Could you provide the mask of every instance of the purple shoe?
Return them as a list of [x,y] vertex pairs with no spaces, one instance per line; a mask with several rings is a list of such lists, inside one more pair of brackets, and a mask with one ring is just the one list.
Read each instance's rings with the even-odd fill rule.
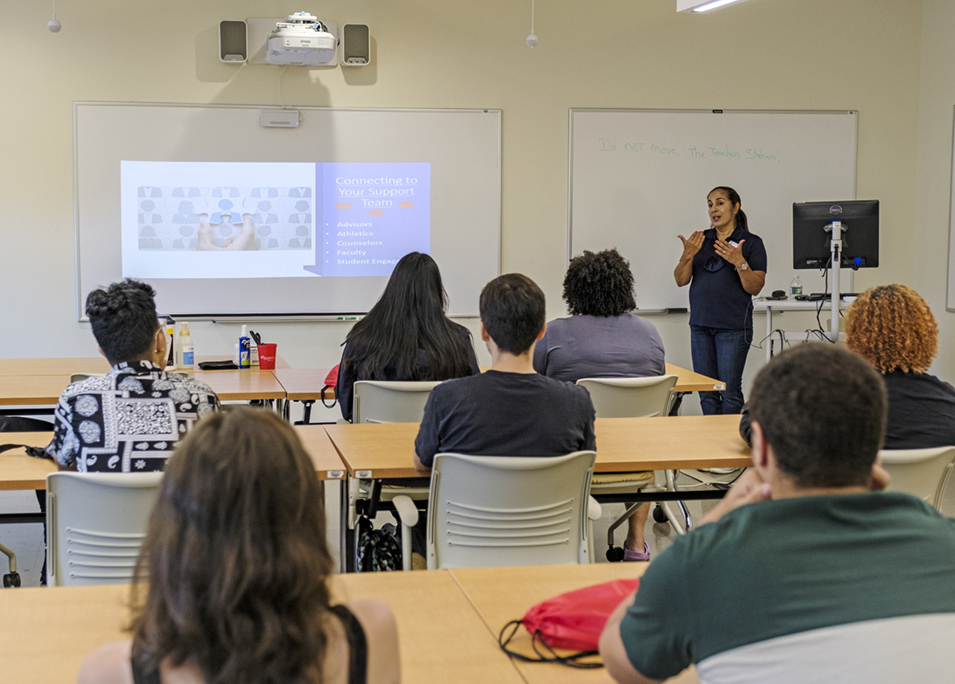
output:
[[631,550],[624,545],[624,553],[623,562],[644,562],[650,560],[650,554],[647,542],[644,542],[644,552],[637,552]]

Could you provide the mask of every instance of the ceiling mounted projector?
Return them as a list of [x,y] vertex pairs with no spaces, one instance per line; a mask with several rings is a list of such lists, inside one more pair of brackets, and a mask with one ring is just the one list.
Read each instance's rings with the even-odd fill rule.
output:
[[284,22],[278,22],[267,40],[267,61],[272,64],[283,65],[325,66],[336,57],[337,39],[315,16],[301,12],[287,17]]

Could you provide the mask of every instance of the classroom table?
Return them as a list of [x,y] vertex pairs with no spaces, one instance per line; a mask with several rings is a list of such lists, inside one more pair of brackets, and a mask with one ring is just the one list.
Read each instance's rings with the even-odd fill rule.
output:
[[[100,374],[108,373],[111,367],[103,356],[89,357],[43,358],[0,358],[0,376],[17,375],[23,376],[44,375],[71,375],[75,373]],[[197,362],[227,360],[222,356],[198,356]],[[291,366],[280,356],[276,355],[276,369],[286,369]],[[192,369],[180,369],[175,372],[192,372]],[[250,370],[259,370],[258,366],[253,366]]]
[[[640,418],[598,418],[595,422],[597,449],[595,472],[620,472],[727,467],[733,468],[751,466],[749,449],[738,433],[739,415],[679,416]],[[348,470],[349,476],[364,479],[422,477],[413,467],[414,440],[420,426],[416,423],[367,423],[363,424],[330,424],[324,426]]]
[[[616,563],[612,564],[567,565],[497,568],[457,568],[448,570],[492,635],[497,638],[504,626],[512,620],[520,619],[530,607],[553,596],[599,583],[642,576],[649,563]],[[613,681],[604,669],[579,670],[548,663],[528,663],[515,660],[515,665],[527,684],[611,684]],[[528,632],[521,626],[508,646],[513,650],[531,657],[535,656]],[[676,677],[666,680],[670,684],[691,684],[699,681],[692,666]]]
[[[309,423],[312,405],[316,401],[334,401],[336,397],[335,388],[325,386],[325,380],[330,370],[329,368],[313,369],[305,369],[278,368],[273,372],[286,391],[287,401],[301,401],[305,404],[303,421]],[[720,381],[672,364],[666,363],[666,374],[678,375],[675,393],[682,394],[693,392],[721,390],[725,389],[725,384]],[[481,366],[482,372],[488,369],[488,366]]]
[[[53,460],[29,457],[22,448],[0,453],[0,490],[44,490],[46,486],[46,475],[57,471],[57,466]],[[318,477],[323,482],[330,480],[342,480],[346,473],[337,451],[322,426],[295,426],[295,430],[312,460]],[[52,432],[29,432],[25,433],[0,433],[0,443],[19,444],[30,446],[46,446],[52,438]],[[28,523],[43,522],[45,517],[42,513],[10,513],[0,515],[0,523]]]
[[[194,371],[191,375],[209,386],[222,401],[243,401],[285,399],[286,392],[271,370],[255,370]],[[63,391],[71,382],[71,373],[50,374],[46,373],[31,374],[0,374],[0,405],[15,406],[46,406],[55,405]],[[62,364],[57,363],[53,365],[62,369]]]
[[[403,682],[458,682],[464,684],[525,684],[513,662],[499,648],[479,615],[447,571],[407,573],[382,573],[331,577],[330,584],[334,602],[373,597],[387,603],[394,613],[398,627],[402,677]],[[24,684],[72,684],[84,658],[103,643],[130,637],[122,631],[129,619],[128,602],[131,588],[127,585],[101,585],[82,587],[32,588],[0,591],[0,657],[4,680]]]
[[[45,489],[46,475],[57,470],[57,466],[52,460],[30,457],[21,448],[0,453],[0,490],[30,490]],[[322,426],[295,426],[295,430],[312,460],[319,480],[335,480],[345,478],[345,469],[336,449]],[[52,438],[52,432],[28,432],[24,433],[0,433],[0,443],[20,444],[40,447],[48,445]]]
[[[596,452],[595,472],[601,473],[710,468],[737,468],[751,465],[750,450],[738,433],[739,415],[714,416],[677,416],[642,418],[604,418],[595,420]],[[422,474],[413,468],[414,441],[419,425],[415,423],[368,423],[364,424],[330,424],[324,426],[348,471],[349,479],[380,480],[388,478],[422,478]],[[701,491],[661,491],[603,495],[597,498],[605,503],[682,500],[723,497],[724,491],[708,489]],[[353,503],[346,496],[347,483],[343,482],[340,515],[340,549],[343,570],[351,570],[353,563],[354,535],[348,524]],[[368,506],[371,511],[377,511],[379,487],[374,485]]]

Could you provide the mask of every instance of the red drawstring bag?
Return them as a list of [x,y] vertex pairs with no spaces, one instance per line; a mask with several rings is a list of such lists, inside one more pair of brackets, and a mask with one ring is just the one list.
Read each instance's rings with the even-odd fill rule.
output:
[[[578,668],[600,668],[603,664],[576,662],[580,659],[598,654],[599,638],[610,615],[624,599],[639,587],[639,578],[624,580],[616,580],[587,587],[550,598],[530,608],[521,620],[514,620],[505,625],[499,636],[499,644],[503,650],[513,657],[530,662],[556,662]],[[531,635],[536,657],[529,657],[509,650],[508,646],[520,625],[524,626]],[[562,657],[554,652],[554,648],[571,649],[579,652]],[[538,646],[539,642],[548,652],[543,654]],[[510,635],[504,635],[510,627]]]
[[336,364],[333,368],[331,368],[324,381],[325,387],[328,388],[332,388],[336,387],[340,364]]

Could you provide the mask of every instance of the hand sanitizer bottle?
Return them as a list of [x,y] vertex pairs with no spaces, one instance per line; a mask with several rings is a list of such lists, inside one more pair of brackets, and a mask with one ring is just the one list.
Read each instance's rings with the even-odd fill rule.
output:
[[176,353],[178,367],[184,370],[191,370],[194,366],[194,347],[190,332],[188,327],[188,323],[184,322],[180,324],[180,329]]
[[247,325],[242,325],[239,341],[239,362],[238,364],[240,369],[249,369],[251,364],[250,353],[250,339],[248,336]]

